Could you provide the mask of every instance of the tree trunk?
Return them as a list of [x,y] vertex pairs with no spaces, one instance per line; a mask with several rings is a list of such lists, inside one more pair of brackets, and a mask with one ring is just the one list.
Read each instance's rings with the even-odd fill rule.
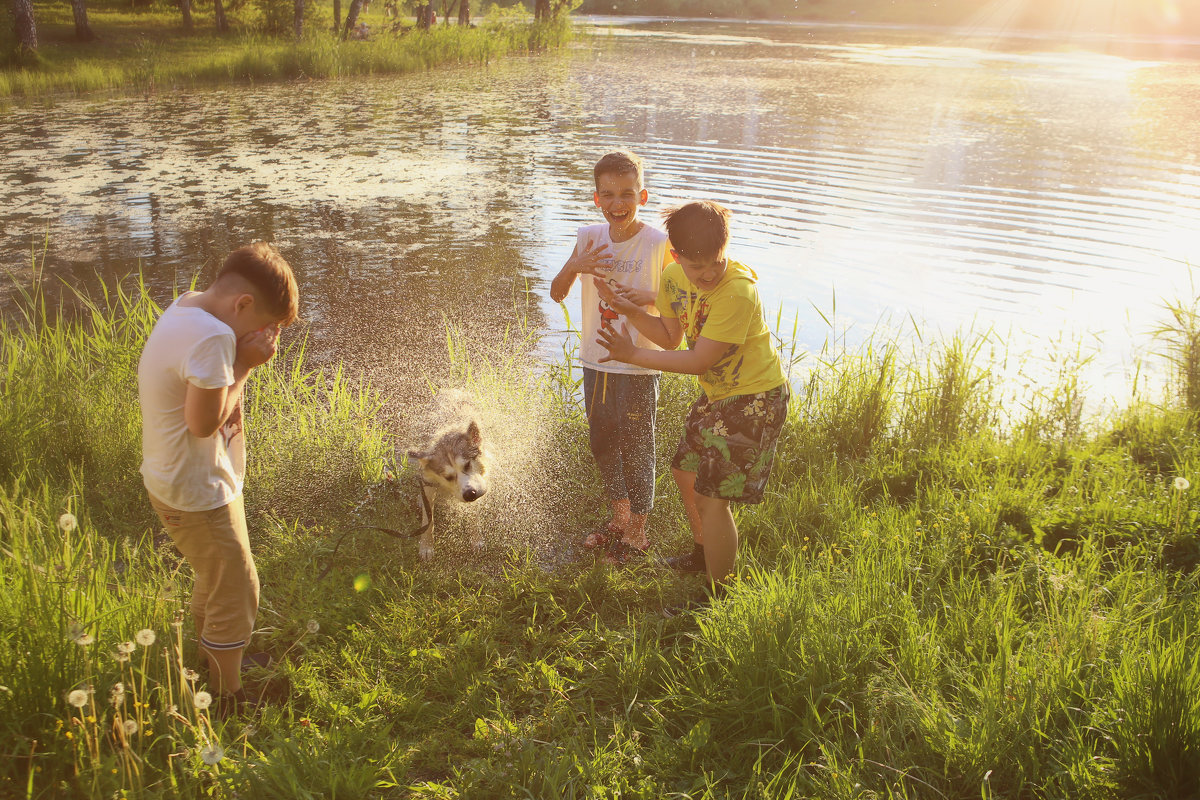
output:
[[75,37],[77,41],[83,42],[87,42],[95,40],[96,36],[90,28],[87,16],[86,0],[71,0],[75,29]]
[[357,22],[358,15],[359,15],[363,0],[352,0],[347,12],[345,24],[342,35],[343,40],[347,39]]
[[303,33],[303,21],[305,5],[305,0],[294,0],[294,34],[297,41],[301,40]]
[[14,18],[14,27],[17,43],[17,49],[20,54],[31,54],[36,52],[38,47],[36,26],[32,4],[32,0],[12,0],[12,11]]
[[339,31],[340,33],[342,20],[341,15],[341,0],[334,0],[333,4],[334,20],[333,30],[336,35]]
[[549,11],[549,0],[535,0],[535,6],[534,11],[535,21],[543,21],[548,20],[550,16]]
[[470,4],[469,0],[459,0],[458,17],[457,22],[459,26],[470,26]]
[[224,6],[222,0],[214,0],[214,11],[216,30],[220,33],[227,33],[229,30],[229,25],[226,18]]
[[179,0],[183,23],[183,27],[186,32],[192,32],[194,28],[191,10],[191,0]]
[[433,5],[432,1],[418,6],[415,11],[416,17],[416,24],[419,30],[429,30],[432,24],[433,10]]

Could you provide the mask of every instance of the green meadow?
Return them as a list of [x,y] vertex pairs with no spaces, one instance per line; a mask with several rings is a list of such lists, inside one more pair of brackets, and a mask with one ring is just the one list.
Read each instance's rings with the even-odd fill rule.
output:
[[[290,27],[290,2],[284,9],[278,0],[262,0],[248,5],[230,3],[233,31],[219,35],[213,24],[211,3],[193,9],[194,31],[184,31],[178,9],[166,3],[140,7],[110,3],[93,4],[89,11],[90,26],[99,38],[87,43],[76,42],[70,4],[35,4],[40,46],[34,59],[0,61],[0,102],[20,98],[49,98],[62,93],[125,92],[164,92],[203,85],[289,80],[304,80],[406,73],[449,64],[483,65],[511,53],[535,51],[560,45],[572,36],[567,17],[538,25],[517,9],[493,9],[472,27],[439,24],[426,32],[412,30],[412,21],[385,18],[381,2],[358,17],[373,31],[368,39],[343,41],[332,33],[332,8],[309,1],[304,37],[298,41],[278,32],[280,13]],[[0,35],[6,56],[13,44]],[[391,30],[398,24],[403,32]]]
[[[187,610],[190,576],[157,529],[140,487],[136,363],[159,308],[141,284],[131,280],[103,297],[51,303],[39,285],[27,286],[0,336],[0,796],[27,798],[1075,798],[1188,797],[1200,792],[1200,673],[1196,425],[1200,386],[1200,327],[1189,308],[1164,309],[1159,353],[1173,365],[1160,402],[1138,402],[1101,420],[1080,420],[1079,384],[1070,373],[1009,409],[976,340],[964,336],[933,344],[918,357],[887,341],[802,355],[784,346],[799,379],[766,503],[740,510],[740,571],[727,596],[695,614],[666,619],[660,609],[695,593],[700,583],[648,563],[618,569],[569,552],[602,503],[587,452],[586,429],[569,363],[537,364],[535,334],[516,325],[507,341],[484,346],[447,332],[452,383],[488,403],[537,417],[564,515],[542,550],[511,545],[511,523],[489,533],[489,553],[480,559],[448,542],[431,566],[418,562],[415,545],[363,530],[336,542],[354,524],[416,525],[411,473],[393,451],[404,432],[383,425],[375,388],[335,367],[309,367],[301,336],[254,378],[246,398],[252,460],[246,501],[264,594],[255,643],[276,661],[249,678],[270,700],[256,718],[220,720],[209,714]],[[693,386],[681,378],[665,380],[660,414],[662,482],[651,535],[658,553],[678,553],[690,540],[665,467]]]

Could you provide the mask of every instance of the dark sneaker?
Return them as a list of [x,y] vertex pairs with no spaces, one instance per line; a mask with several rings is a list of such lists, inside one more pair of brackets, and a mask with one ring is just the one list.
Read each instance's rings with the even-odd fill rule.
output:
[[703,547],[699,545],[695,545],[692,551],[685,554],[664,559],[665,564],[674,570],[685,573],[701,573],[707,570]]
[[223,693],[213,700],[211,708],[215,717],[223,719],[233,716],[249,716],[257,713],[262,700],[257,696],[247,692],[244,687],[233,693]]

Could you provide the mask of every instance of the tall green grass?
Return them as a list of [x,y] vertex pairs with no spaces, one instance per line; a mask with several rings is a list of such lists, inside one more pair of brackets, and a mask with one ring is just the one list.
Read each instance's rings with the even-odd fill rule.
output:
[[[311,25],[302,41],[261,34],[251,26],[242,26],[236,33],[222,37],[206,28],[184,35],[175,16],[162,12],[144,12],[130,15],[101,11],[93,14],[92,24],[101,34],[101,41],[84,45],[67,42],[56,45],[49,37],[36,66],[0,65],[0,98],[39,97],[65,92],[82,93],[102,91],[160,91],[217,83],[339,78],[357,75],[400,74],[448,64],[487,64],[510,53],[535,51],[557,46],[571,38],[571,28],[567,20],[537,24],[515,16],[484,18],[479,27],[437,26],[426,32],[413,31],[400,35],[387,30],[391,22],[380,16],[369,20],[376,30],[369,40],[343,41],[322,27]],[[66,31],[71,15],[60,8],[50,24]]]
[[[560,798],[565,797],[1077,798],[1186,797],[1200,793],[1196,573],[1198,447],[1182,402],[1138,406],[1090,426],[1066,426],[1079,385],[1069,373],[1024,407],[1002,409],[984,346],[970,337],[953,338],[912,360],[886,340],[805,357],[766,502],[739,510],[742,567],[726,598],[694,616],[664,620],[659,608],[697,590],[698,583],[648,564],[623,570],[565,556],[546,565],[523,545],[513,517],[489,533],[494,549],[483,563],[453,549],[434,566],[419,566],[411,546],[365,535],[349,540],[319,583],[336,532],[365,505],[387,506],[392,526],[415,521],[415,510],[387,500],[382,470],[401,431],[384,430],[371,389],[336,371],[306,370],[301,346],[258,372],[248,394],[252,536],[265,590],[257,644],[276,655],[277,666],[256,681],[273,700],[255,722],[216,722],[195,705],[185,666],[195,660],[188,623],[175,627],[189,589],[187,568],[156,540],[136,471],[137,413],[130,372],[157,309],[140,284],[59,312],[30,290],[23,315],[0,328],[3,459],[0,470],[0,780],[7,796]],[[535,335],[517,326],[503,342],[472,342],[451,328],[446,339],[453,385],[472,393],[487,413],[533,422],[530,462],[558,472],[518,499],[527,517],[555,517],[552,535],[566,554],[600,504],[572,373],[566,364],[538,365]],[[652,518],[655,550],[668,553],[687,546],[686,525],[672,491],[666,486]],[[685,378],[663,378],[662,465],[695,386]],[[157,643],[120,662],[112,654],[143,630],[154,630]],[[71,691],[88,686],[83,708],[70,705]],[[58,527],[65,511],[79,518],[75,530]],[[108,702],[117,681],[129,698]]]

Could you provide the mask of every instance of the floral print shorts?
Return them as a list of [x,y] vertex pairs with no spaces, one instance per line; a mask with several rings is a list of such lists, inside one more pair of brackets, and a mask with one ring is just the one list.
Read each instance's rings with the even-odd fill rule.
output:
[[786,417],[790,391],[787,383],[762,393],[731,396],[711,403],[703,394],[692,406],[684,423],[684,433],[671,464],[678,470],[697,473],[695,491],[704,496],[750,504],[760,503],[771,471],[777,442]]

